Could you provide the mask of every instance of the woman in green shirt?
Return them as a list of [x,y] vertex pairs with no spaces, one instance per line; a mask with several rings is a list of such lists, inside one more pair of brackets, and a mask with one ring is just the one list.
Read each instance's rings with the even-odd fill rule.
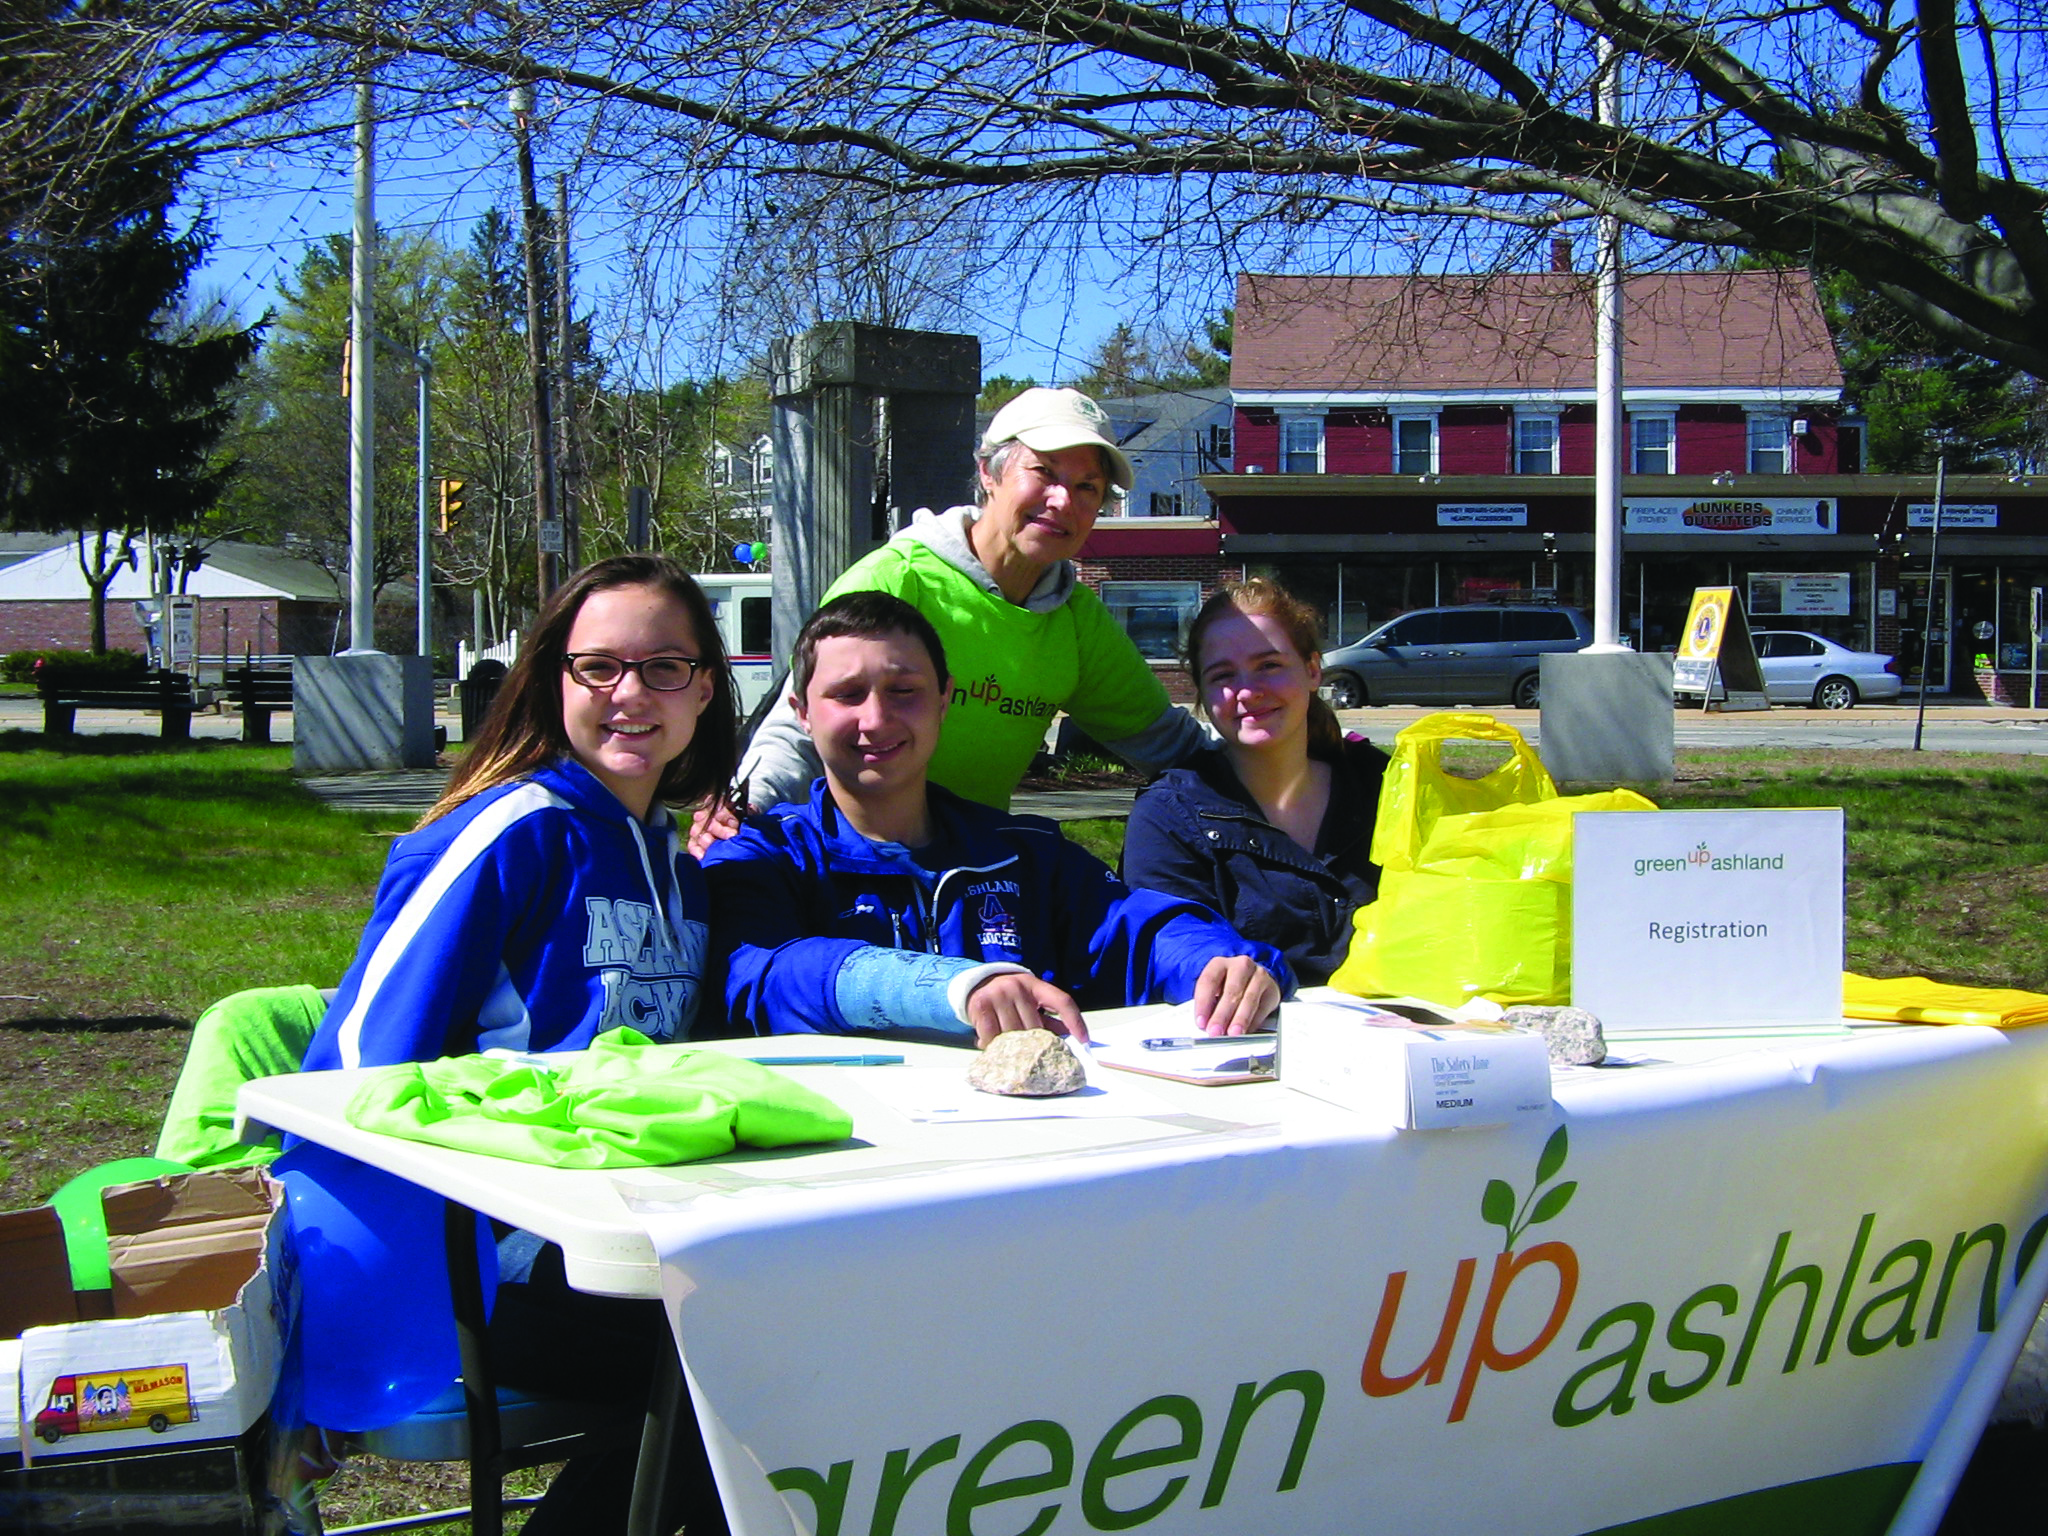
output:
[[[857,590],[885,590],[916,606],[938,629],[956,679],[946,724],[930,768],[931,780],[967,798],[1005,810],[1055,714],[1064,711],[1095,739],[1140,767],[1166,768],[1201,747],[1205,735],[1190,713],[1171,704],[1158,677],[1094,593],[1079,583],[1072,563],[1113,488],[1130,489],[1132,466],[1110,436],[1108,418],[1092,400],[1072,389],[1033,388],[1018,396],[993,418],[976,457],[979,504],[918,515],[911,526],[852,566],[833,584],[826,598]],[[803,798],[820,767],[785,698],[762,723],[739,769],[755,808]]]

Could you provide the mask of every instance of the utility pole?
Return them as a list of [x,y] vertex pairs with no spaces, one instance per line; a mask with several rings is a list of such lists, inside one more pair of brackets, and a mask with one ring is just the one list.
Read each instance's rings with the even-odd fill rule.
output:
[[374,104],[370,52],[364,48],[357,64],[349,380],[350,396],[350,650],[375,650],[374,579],[374,407],[375,345],[373,299],[377,246],[374,206]]
[[556,303],[558,379],[557,504],[563,527],[565,568],[573,571],[583,564],[580,516],[574,483],[579,478],[574,431],[575,394],[573,383],[574,352],[572,341],[569,210],[566,173],[560,173],[556,180]]
[[[1622,238],[1619,218],[1605,211],[1598,216],[1596,294],[1596,444],[1594,528],[1594,636],[1591,651],[1620,651],[1620,548],[1625,437],[1623,358],[1624,335]],[[1611,39],[1600,39],[1600,74],[1596,92],[1599,121],[1611,126],[1620,124],[1619,61]]]
[[563,532],[554,500],[555,475],[542,270],[542,233],[531,139],[531,118],[535,103],[535,88],[530,81],[514,81],[507,99],[514,119],[517,162],[522,202],[528,361],[531,390],[530,418],[538,553],[538,597],[543,606],[560,580],[560,562],[564,549]]
[[1939,585],[1939,543],[1945,502],[1946,450],[1945,444],[1937,456],[1929,556],[1926,612],[1923,618],[1919,675],[1920,683],[1912,751],[1922,751],[1932,645],[1937,612],[1944,627],[1944,657],[1948,658],[1950,644],[1948,608],[1941,600]]
[[429,522],[430,410],[431,362],[425,350],[412,353],[417,373],[417,446],[416,450],[417,510],[417,569],[416,652],[421,657],[432,658],[432,557]]

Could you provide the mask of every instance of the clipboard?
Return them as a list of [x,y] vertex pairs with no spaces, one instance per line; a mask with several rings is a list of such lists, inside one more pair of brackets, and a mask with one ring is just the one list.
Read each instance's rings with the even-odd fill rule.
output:
[[[1136,1041],[1094,1044],[1089,1048],[1089,1062],[1118,1070],[1198,1086],[1216,1086],[1277,1081],[1277,1033],[1257,1033],[1245,1036],[1217,1037],[1213,1045],[1197,1045],[1174,1050],[1147,1050]],[[1204,1059],[1220,1064],[1240,1061],[1248,1056],[1263,1064],[1263,1069],[1223,1071],[1204,1069],[1201,1064]]]

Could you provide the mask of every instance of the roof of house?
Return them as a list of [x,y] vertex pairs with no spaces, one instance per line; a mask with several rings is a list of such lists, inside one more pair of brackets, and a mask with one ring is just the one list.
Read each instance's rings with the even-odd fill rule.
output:
[[[1231,380],[1234,391],[1405,392],[1459,390],[1584,390],[1593,387],[1594,281],[1589,273],[1314,277],[1247,273],[1239,278]],[[1631,395],[1669,386],[1840,390],[1842,376],[1810,273],[1799,269],[1638,275],[1625,280],[1623,377]]]
[[71,536],[30,531],[0,530],[0,568],[17,563],[34,555],[39,554],[61,543],[68,543]]
[[[334,603],[341,599],[335,578],[315,563],[270,546],[219,541],[207,546],[207,561],[191,576],[186,589],[194,596],[275,598]],[[75,534],[50,535],[47,548],[8,564],[0,564],[0,600],[65,600],[86,598],[89,594],[75,555]],[[139,570],[123,570],[108,592],[115,601],[150,595]]]
[[1187,430],[1230,401],[1230,389],[1219,386],[1196,389],[1162,391],[1143,395],[1102,399],[1097,402],[1109,417],[1119,445],[1128,452],[1139,453],[1154,449],[1180,446],[1180,440]]

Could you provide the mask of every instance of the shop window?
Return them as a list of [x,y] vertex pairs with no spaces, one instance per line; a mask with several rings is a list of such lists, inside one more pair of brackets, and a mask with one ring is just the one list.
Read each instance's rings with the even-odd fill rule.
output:
[[1141,654],[1151,659],[1170,660],[1178,655],[1182,637],[1201,605],[1200,582],[1151,583],[1112,581],[1103,583],[1099,595],[1113,617],[1123,627]]
[[1788,419],[1782,416],[1753,415],[1748,418],[1748,446],[1749,472],[1755,474],[1786,474],[1791,472],[1791,442]]
[[1319,416],[1286,416],[1281,419],[1281,472],[1291,474],[1314,474],[1321,473],[1324,441],[1323,434],[1323,419]]
[[1555,416],[1523,416],[1516,418],[1516,473],[1526,475],[1552,475],[1557,474],[1558,422]]
[[1667,475],[1675,472],[1675,418],[1670,415],[1635,415],[1630,418],[1632,453],[1631,472],[1640,475]]
[[1435,416],[1403,416],[1393,418],[1394,449],[1394,473],[1406,475],[1423,475],[1437,473],[1437,422]]

